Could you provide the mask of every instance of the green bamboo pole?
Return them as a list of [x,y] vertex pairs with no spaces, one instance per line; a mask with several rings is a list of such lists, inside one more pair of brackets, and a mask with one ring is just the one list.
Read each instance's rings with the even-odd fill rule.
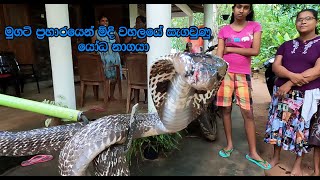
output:
[[82,114],[82,112],[77,110],[70,109],[53,105],[47,104],[40,102],[35,101],[16,97],[2,94],[0,94],[0,105],[27,111],[33,112],[50,116],[59,118],[66,119],[73,121],[77,121],[81,118]]

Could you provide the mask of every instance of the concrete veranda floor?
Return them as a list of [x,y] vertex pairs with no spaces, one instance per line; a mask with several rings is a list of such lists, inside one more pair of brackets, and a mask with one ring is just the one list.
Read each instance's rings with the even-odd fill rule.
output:
[[[168,157],[161,157],[156,160],[144,160],[134,161],[130,167],[131,171],[131,175],[138,176],[198,176],[202,175],[207,176],[265,176],[265,171],[246,160],[245,156],[248,151],[248,147],[243,126],[243,121],[239,109],[236,105],[232,114],[233,124],[233,137],[235,149],[231,157],[226,159],[222,158],[218,155],[218,151],[225,146],[225,140],[222,122],[218,121],[218,137],[216,141],[212,142],[208,142],[197,132],[190,134],[196,136],[191,136],[183,137],[179,146],[179,150],[175,150]],[[0,130],[15,131],[27,130],[36,128],[43,127],[45,117],[42,115],[4,107],[0,107],[0,112],[2,117],[0,120]],[[54,154],[55,158],[51,161],[26,167],[19,166],[20,162],[16,160],[16,166],[8,170],[0,175],[5,176],[59,176],[57,160],[59,154]],[[110,102],[106,107],[104,106],[102,99],[96,102],[93,96],[92,88],[88,88],[87,102],[83,108],[77,108],[86,112],[95,106],[103,107],[107,108],[105,113],[95,113],[90,110],[88,116],[95,118],[105,115],[125,112],[125,100]],[[27,84],[23,98],[40,101],[53,98],[53,90],[50,88],[51,82],[41,82],[41,94],[37,94],[34,83]],[[267,145],[260,139],[264,129],[264,121],[257,126],[257,145],[258,151],[264,159],[269,160],[272,149],[271,145]],[[269,170],[266,175],[280,175],[287,176],[286,171],[281,171]],[[260,106],[265,109],[270,98],[260,98],[262,102],[255,101],[253,102],[261,103],[254,107]],[[283,158],[283,164],[286,165],[287,161],[292,162],[294,156],[286,153]],[[307,171],[306,175],[311,173],[309,167],[312,159],[310,154],[306,160]],[[258,91],[254,91],[253,96],[260,96],[256,93],[267,93],[267,88],[263,89],[256,87]],[[79,102],[80,86],[76,84],[77,103]],[[123,98],[125,99],[126,91],[126,81],[123,81]],[[256,114],[256,121],[261,121],[264,115]],[[259,83],[264,83],[253,79],[253,84],[254,88]],[[146,110],[147,106],[142,103],[142,111]],[[0,161],[0,166],[3,166],[4,161]],[[142,93],[140,97],[144,97]],[[288,169],[288,165],[284,168]],[[116,91],[116,98],[118,96]]]
[[[218,154],[218,151],[224,146],[224,135],[222,129],[219,129],[219,138],[214,142],[209,142],[200,136],[198,137],[185,137],[182,139],[178,150],[176,150],[166,157],[162,157],[156,160],[139,160],[137,164],[134,160],[131,166],[131,175],[136,176],[202,176],[200,175],[209,176],[264,176],[264,171],[245,159],[245,152],[247,152],[247,144],[241,121],[239,118],[240,112],[236,110],[233,114],[234,121],[240,123],[235,123],[233,129],[235,134],[235,147],[237,147],[230,158],[226,159],[221,158]],[[18,166],[9,170],[1,175],[6,176],[59,176],[57,160],[58,158],[58,154],[54,154],[55,159],[49,162],[37,164],[32,166],[24,167]],[[223,127],[220,120],[219,127]]]

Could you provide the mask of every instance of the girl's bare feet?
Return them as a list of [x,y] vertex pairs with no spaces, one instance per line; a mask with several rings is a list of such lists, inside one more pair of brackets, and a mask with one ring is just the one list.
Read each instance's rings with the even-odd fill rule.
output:
[[295,166],[292,170],[290,175],[293,176],[303,176],[303,174],[301,168],[296,167]]
[[303,174],[293,173],[291,172],[290,176],[303,176]]
[[270,162],[269,160],[269,164],[270,164],[272,168],[279,164],[279,159],[277,158],[272,158]]

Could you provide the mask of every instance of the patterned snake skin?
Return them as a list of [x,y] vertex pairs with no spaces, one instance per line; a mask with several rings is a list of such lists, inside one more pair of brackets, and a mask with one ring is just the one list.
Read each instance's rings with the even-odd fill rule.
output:
[[17,132],[0,131],[0,156],[23,156],[43,153],[48,154],[60,150],[59,161],[60,174],[64,176],[76,176],[87,175],[88,166],[93,162],[94,170],[94,174],[99,176],[122,175],[130,175],[129,166],[126,160],[126,153],[130,146],[133,139],[169,133],[174,133],[182,130],[201,113],[212,99],[227,71],[228,65],[224,60],[218,57],[204,54],[177,53],[162,57],[156,60],[151,68],[149,84],[151,91],[151,95],[157,111],[156,113],[136,113],[134,109],[132,114],[119,114],[106,116],[91,122],[86,125],[83,123],[76,123],[46,128],[42,128],[29,131]]

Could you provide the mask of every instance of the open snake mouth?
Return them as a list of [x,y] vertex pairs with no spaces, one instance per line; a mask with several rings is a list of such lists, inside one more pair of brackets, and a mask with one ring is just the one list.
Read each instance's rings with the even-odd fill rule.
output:
[[[217,86],[217,83],[221,81],[225,74],[225,71],[227,67],[225,61],[217,56],[213,56],[205,54],[198,53],[194,54],[188,53],[182,53],[177,60],[173,61],[173,64],[175,68],[177,73],[183,76],[188,84],[194,88],[199,91],[209,91],[213,89]],[[224,69],[223,71],[220,69]]]

